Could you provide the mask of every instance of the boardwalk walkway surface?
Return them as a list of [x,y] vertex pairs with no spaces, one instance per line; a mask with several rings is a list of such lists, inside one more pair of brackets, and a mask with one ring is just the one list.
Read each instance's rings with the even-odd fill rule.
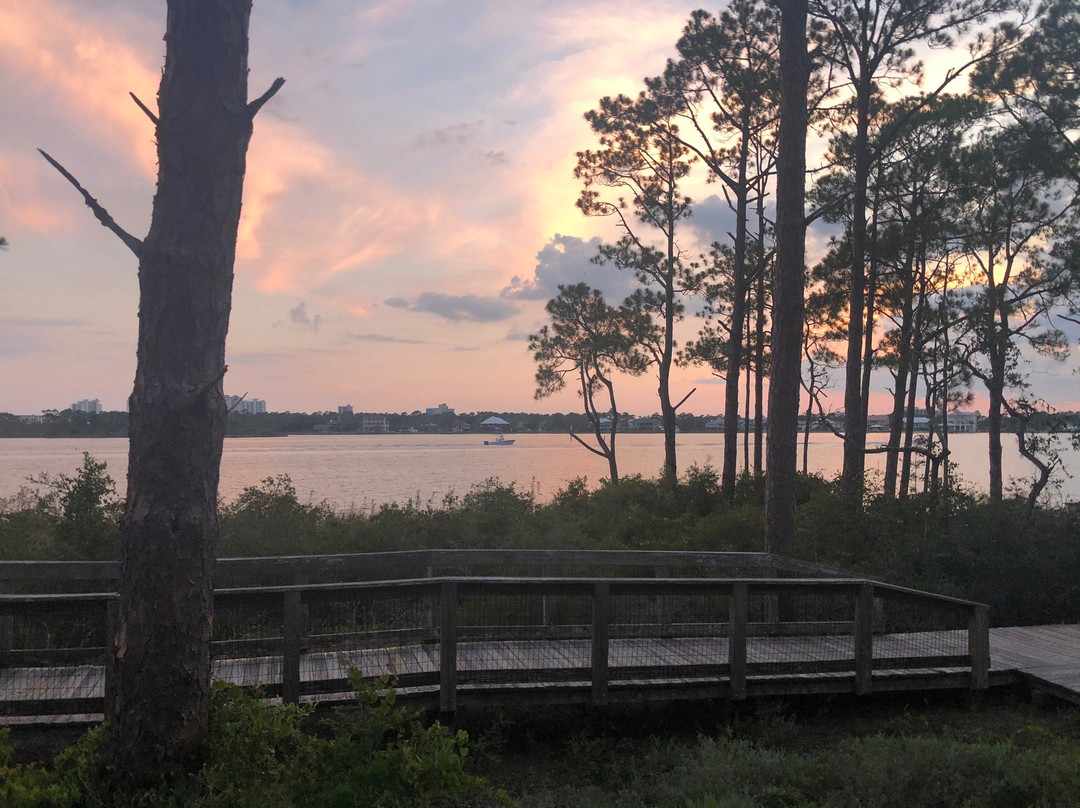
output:
[[[458,684],[461,702],[487,703],[526,698],[539,702],[583,701],[590,687],[591,643],[587,640],[464,642],[457,647]],[[619,691],[652,698],[722,696],[727,686],[728,642],[722,638],[612,640],[609,650],[611,700],[620,700]],[[1080,704],[1080,624],[990,629],[991,684],[1008,684],[1019,678],[1053,694]],[[303,700],[338,700],[352,696],[345,684],[350,666],[370,679],[388,673],[398,678],[404,696],[437,701],[440,664],[439,646],[415,645],[337,653],[314,653],[301,655],[300,675]],[[851,691],[850,672],[819,670],[833,662],[840,669],[853,653],[850,637],[833,637],[824,644],[818,638],[788,637],[780,638],[748,638],[747,663],[751,673],[747,686],[750,695]],[[93,701],[104,696],[104,676],[102,666],[81,665],[47,668],[0,669],[0,692],[9,703],[39,698],[41,687],[75,701]],[[875,666],[873,689],[880,691],[964,686],[966,669],[948,667],[895,671]],[[214,666],[215,678],[241,685],[280,689],[280,657],[219,659]],[[948,636],[932,637],[925,633],[875,637],[875,658],[913,658],[928,642],[961,656],[967,641],[952,632],[937,632]],[[817,672],[799,674],[794,659]],[[100,721],[99,713],[82,717]],[[788,673],[769,673],[770,668]]]
[[1080,704],[1080,625],[1048,625],[1042,626],[996,628],[990,630],[991,671],[1015,671],[1038,688]]

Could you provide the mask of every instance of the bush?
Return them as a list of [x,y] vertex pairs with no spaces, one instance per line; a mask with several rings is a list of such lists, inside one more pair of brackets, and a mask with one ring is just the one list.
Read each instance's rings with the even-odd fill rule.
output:
[[118,794],[102,763],[103,726],[91,731],[82,741],[60,754],[52,766],[14,766],[6,730],[0,730],[0,805],[12,808],[37,808],[69,806],[138,806],[142,808],[288,808],[374,806],[385,808],[437,808],[447,806],[493,805],[505,796],[490,789],[482,779],[468,771],[468,736],[435,723],[426,726],[417,715],[397,706],[385,678],[372,685],[353,679],[359,695],[353,707],[337,711],[329,719],[315,721],[310,706],[271,705],[235,686],[218,683],[214,689],[209,730],[198,771],[185,782],[163,785],[140,794]]
[[6,558],[37,558],[105,560],[118,557],[120,544],[119,523],[123,510],[123,502],[116,494],[114,481],[107,473],[107,464],[84,452],[82,465],[74,476],[42,474],[29,480],[31,486],[23,487],[14,498],[0,502],[0,552]]

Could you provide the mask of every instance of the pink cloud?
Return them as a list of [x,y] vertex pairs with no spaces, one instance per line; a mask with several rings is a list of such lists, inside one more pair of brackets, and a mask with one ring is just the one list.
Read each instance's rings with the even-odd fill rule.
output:
[[45,0],[17,5],[0,11],[0,65],[5,72],[22,76],[33,85],[45,104],[59,102],[70,115],[72,126],[91,133],[105,144],[123,144],[125,153],[133,155],[141,171],[150,178],[156,174],[156,156],[151,123],[129,98],[128,93],[133,92],[152,108],[155,99],[159,76],[158,56],[93,27]]
[[62,223],[71,221],[66,200],[62,211],[41,196],[36,180],[40,173],[39,156],[0,153],[0,177],[4,178],[0,186],[0,219],[6,228],[42,233],[51,231],[59,227]]

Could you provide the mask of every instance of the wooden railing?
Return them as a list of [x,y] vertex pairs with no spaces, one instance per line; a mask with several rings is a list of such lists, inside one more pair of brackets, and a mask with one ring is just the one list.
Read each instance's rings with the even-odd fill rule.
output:
[[[218,628],[236,626],[234,635],[218,637],[213,646],[216,676],[257,685],[288,702],[345,696],[353,689],[347,676],[350,664],[369,677],[386,672],[385,660],[397,660],[393,672],[401,692],[435,701],[443,711],[454,711],[462,699],[518,699],[531,688],[538,698],[604,702],[637,697],[648,688],[652,698],[693,694],[736,699],[767,692],[820,692],[821,688],[863,693],[948,669],[948,686],[987,687],[990,662],[986,606],[866,580],[766,578],[653,578],[457,577],[221,589],[215,595]],[[38,615],[69,613],[87,621],[86,635],[103,638],[101,645],[75,649],[22,647],[9,636],[0,648],[0,713],[101,712],[111,693],[116,596],[102,594],[0,595],[0,617],[22,622]],[[90,660],[102,669],[105,684],[95,696],[81,691],[35,698],[11,690],[17,678],[48,665],[56,670]],[[557,650],[562,656],[558,666],[544,659]],[[249,627],[255,623],[270,627],[268,634]],[[268,674],[266,660],[280,659]]]
[[[607,568],[623,571],[624,577],[647,572],[655,577],[670,577],[674,569],[685,575],[734,574],[761,577],[850,577],[848,573],[822,565],[767,553],[691,551],[429,549],[332,555],[226,558],[216,560],[215,580],[220,587],[282,583],[342,582],[476,574],[477,570],[525,570],[545,577],[565,575],[565,571]],[[113,589],[120,573],[118,561],[0,561],[0,593],[16,592],[28,586],[42,589],[82,583],[85,590]]]

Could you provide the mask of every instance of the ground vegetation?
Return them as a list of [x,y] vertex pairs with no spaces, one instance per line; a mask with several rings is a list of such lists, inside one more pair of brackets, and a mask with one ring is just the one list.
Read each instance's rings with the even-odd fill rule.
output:
[[[676,488],[632,474],[594,488],[584,478],[571,482],[547,502],[540,502],[533,492],[494,479],[439,501],[407,501],[342,512],[317,501],[301,499],[288,476],[269,477],[222,507],[218,557],[348,553],[433,548],[657,549],[753,552],[762,549],[765,527],[765,486],[763,477],[746,475],[739,479],[734,500],[724,498],[716,469],[695,466],[685,470]],[[993,625],[1039,624],[1072,620],[1080,613],[1080,509],[1030,507],[1022,491],[996,504],[959,487],[898,499],[869,488],[859,506],[845,502],[836,483],[813,475],[798,475],[794,493],[798,519],[797,557],[893,583],[988,603]],[[77,515],[66,515],[54,488],[26,487],[20,494],[0,501],[0,559],[114,558],[119,542],[116,501],[101,480],[102,470],[91,458],[68,486],[101,496],[79,497]],[[93,531],[78,539],[71,535],[71,524],[93,525]]]

